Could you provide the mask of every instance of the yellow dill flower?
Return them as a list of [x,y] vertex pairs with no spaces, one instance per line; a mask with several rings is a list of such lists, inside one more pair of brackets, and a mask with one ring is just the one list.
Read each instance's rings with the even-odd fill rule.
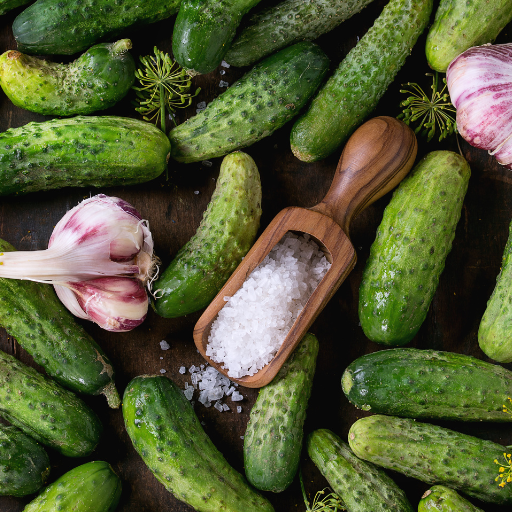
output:
[[498,470],[499,474],[495,479],[496,482],[500,481],[499,486],[503,488],[506,484],[512,482],[512,455],[505,452],[504,451],[503,456],[505,460],[505,464],[500,463],[497,459],[494,459],[494,462],[499,466]]

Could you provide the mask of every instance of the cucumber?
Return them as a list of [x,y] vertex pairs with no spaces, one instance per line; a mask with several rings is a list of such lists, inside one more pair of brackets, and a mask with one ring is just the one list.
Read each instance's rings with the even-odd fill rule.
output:
[[128,50],[132,47],[130,39],[123,39],[113,43],[95,45],[71,64],[60,64],[47,61],[15,51],[8,51],[0,55],[0,85],[5,93],[16,106],[44,115],[67,116],[77,114],[87,114],[113,106],[127,94],[135,80],[135,62]]
[[25,507],[23,512],[47,512],[62,511],[85,512],[114,512],[121,495],[121,480],[112,469],[109,464],[103,461],[92,461],[74,468],[66,473],[49,486],[36,498]]
[[169,136],[171,143],[171,156],[181,162],[194,162],[224,155],[236,149],[248,146],[270,135],[296,115],[305,104],[320,84],[328,68],[329,60],[322,50],[312,43],[304,42],[289,47],[267,58],[253,68],[227,90],[211,102],[203,111],[171,130]]
[[342,388],[348,400],[360,409],[377,413],[415,418],[429,418],[476,421],[512,422],[512,416],[503,412],[503,408],[512,394],[512,372],[503,368],[466,355],[433,350],[408,348],[399,348],[380,351],[360,357],[349,365],[342,376]]
[[261,0],[182,0],[173,30],[172,49],[176,61],[192,75],[209,73],[219,66],[234,37],[243,16]]
[[137,451],[155,476],[175,497],[201,512],[216,512],[223,510],[234,512],[270,512],[274,510],[269,502],[250,488],[243,477],[229,465],[205,433],[191,405],[177,385],[166,377],[145,375],[134,378],[128,385],[123,396],[123,413],[126,429]]
[[373,463],[396,471],[430,484],[442,484],[483,501],[501,504],[512,504],[512,486],[500,487],[495,480],[498,474],[498,466],[493,460],[502,459],[505,447],[499,444],[464,434],[439,426],[418,422],[412,419],[378,415],[358,419],[352,426],[349,432],[349,445],[356,456]]
[[[57,297],[52,286],[32,281],[0,278],[0,324],[34,359],[55,380],[64,386],[76,392],[93,395],[105,394],[110,407],[119,408],[120,399],[114,383],[114,370],[108,358],[99,346],[67,310]],[[0,253],[15,250],[11,245],[0,239]]]
[[101,187],[141,183],[156,178],[165,170],[170,151],[170,144],[165,134],[149,123],[129,118],[110,116],[78,116],[70,119],[56,119],[40,123],[32,122],[18,128],[12,128],[0,134],[0,196],[68,187]]
[[267,385],[260,389],[256,402],[251,410],[250,417],[244,437],[244,464],[246,477],[253,486],[261,490],[277,492],[284,491],[292,482],[298,470],[302,448],[303,429],[308,401],[311,394],[319,345],[316,337],[308,332],[301,341],[290,358],[286,361],[274,379]]
[[19,428],[25,433],[45,445],[53,448],[65,456],[78,457],[89,455],[97,445],[102,431],[102,426],[96,414],[90,409],[73,393],[63,388],[51,379],[45,377],[32,368],[25,365],[10,355],[0,352],[0,416]]
[[441,0],[437,9],[434,22],[428,32],[426,43],[426,55],[429,66],[439,72],[445,73],[451,61],[471,47],[493,42],[502,30],[512,19],[512,0]]
[[374,24],[346,57],[312,101],[306,113],[295,122],[291,132],[291,149],[295,156],[301,160],[309,162],[323,159],[332,153],[347,140],[352,133],[374,109],[404,63],[416,41],[427,25],[432,8],[433,0],[390,0]]
[[412,512],[413,509],[405,494],[383,470],[370,463],[364,461],[354,455],[347,444],[331,431],[326,429],[318,429],[309,435],[307,441],[307,450],[311,459],[350,512],[378,512],[382,511],[405,512]]
[[478,340],[480,348],[487,356],[496,361],[503,363],[512,362],[512,318],[509,306],[512,301],[512,293],[510,285],[512,278],[512,221],[509,227],[509,233],[508,238],[503,255],[501,268],[497,278],[494,290],[489,300],[485,311],[480,323],[478,333]]
[[36,441],[14,426],[0,425],[0,495],[10,495],[20,497],[35,493],[45,484],[50,472],[50,460],[44,448]]
[[20,52],[42,55],[71,55],[87,49],[96,42],[110,40],[123,32],[168,18],[178,11],[180,0],[38,0],[16,16],[12,26],[13,34]]
[[153,304],[155,311],[160,315],[167,318],[174,318],[194,312],[207,306],[214,298],[251,247],[258,231],[261,214],[261,186],[259,172],[253,159],[245,153],[239,151],[230,154],[223,159],[215,190],[196,234],[180,249],[175,258],[153,285],[155,300]]
[[225,61],[234,66],[247,66],[280,49],[303,40],[312,41],[316,39],[321,35],[332,30],[342,22],[360,11],[373,0],[354,0],[350,2],[343,0],[285,0],[251,16],[247,24],[236,38],[224,57]]
[[470,167],[463,157],[450,151],[434,151],[426,155],[396,189],[385,211],[364,270],[359,292],[359,318],[364,332],[370,340],[388,345],[404,345],[414,337],[426,317],[455,234],[470,176]]
[[422,497],[418,506],[418,512],[431,512],[435,511],[442,512],[483,512],[482,509],[478,508],[462,497],[454,490],[442,485],[435,485],[425,492]]
[[0,0],[0,15],[6,14],[8,12],[16,8],[27,4],[31,2],[31,0]]

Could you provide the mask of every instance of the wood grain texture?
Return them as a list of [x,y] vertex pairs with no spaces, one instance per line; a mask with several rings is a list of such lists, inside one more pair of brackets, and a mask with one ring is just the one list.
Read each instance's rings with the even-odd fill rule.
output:
[[[430,150],[446,149],[462,153],[470,163],[472,174],[453,245],[426,320],[409,347],[450,350],[488,360],[478,347],[476,331],[495,284],[512,217],[512,173],[500,166],[487,154],[453,137],[441,143],[418,138],[418,159]],[[221,159],[214,159],[212,165],[171,163],[168,180],[163,177],[141,186],[106,189],[68,189],[0,199],[0,236],[20,250],[45,249],[54,226],[67,210],[84,198],[100,192],[120,197],[133,204],[149,222],[157,252],[165,267],[195,232],[215,187]],[[356,265],[310,328],[320,341],[316,373],[305,425],[306,434],[317,428],[328,428],[346,440],[350,426],[357,418],[369,414],[357,410],[346,400],[340,385],[341,375],[348,364],[361,355],[383,349],[364,336],[357,316],[358,290],[362,272],[390,193],[370,205],[350,222],[350,239],[358,257]],[[109,355],[117,373],[116,382],[121,393],[131,378],[141,374],[159,374],[161,369],[181,387],[190,382],[190,374],[180,375],[179,367],[203,364],[204,360],[197,350],[191,334],[201,312],[174,319],[162,319],[150,311],[147,319],[140,327],[129,333],[108,333],[90,323],[80,322]],[[68,470],[88,460],[108,460],[122,479],[123,491],[117,512],[191,512],[190,508],[172,496],[159,484],[134,450],[124,428],[122,412],[109,410],[103,397],[85,397],[85,401],[98,413],[105,427],[105,435],[93,455],[85,459],[70,459],[51,452],[51,482]],[[339,153],[322,161],[308,164],[298,161],[290,152],[289,135],[291,127],[286,126],[246,150],[254,159],[260,171],[263,191],[261,229],[265,229],[280,211],[290,206],[309,208],[319,203],[328,192],[339,158]],[[243,434],[258,390],[243,387],[242,413],[236,413],[236,403],[226,400],[232,411],[221,413],[212,407],[207,409],[196,402],[195,409],[212,441],[236,469],[243,472]],[[331,59],[334,68],[364,34],[386,4],[386,0],[374,0],[368,7],[335,30],[317,41]],[[400,112],[399,103],[406,97],[399,92],[405,82],[419,82],[428,93],[431,81],[425,57],[423,36],[375,110],[374,115],[396,116]],[[219,86],[221,80],[232,84],[246,69],[220,67],[208,75],[195,77],[194,86],[203,89],[190,108],[176,112],[180,122],[194,114],[199,101],[209,102],[226,89]],[[134,56],[151,54],[155,45],[170,52],[173,17],[142,31],[125,35],[132,39]],[[512,432],[500,424],[443,422],[444,426],[506,445],[512,444]],[[18,109],[0,92],[0,131],[48,118]],[[295,512],[305,510],[297,478],[287,490],[280,494],[264,493],[278,512]],[[303,451],[301,461],[306,489],[311,497],[327,484]],[[428,486],[421,482],[390,472],[415,507]],[[0,52],[17,48],[10,28],[17,10],[0,18]],[[0,349],[13,354],[26,364],[36,367],[32,358],[0,328]],[[30,498],[0,497],[0,512],[21,512]],[[104,114],[136,117],[130,96]],[[471,500],[486,511],[506,512],[510,507],[491,506]],[[496,42],[508,42],[512,32],[509,25]],[[158,342],[164,339],[170,344],[169,350],[162,351]],[[264,0],[261,5],[269,5],[272,0]]]

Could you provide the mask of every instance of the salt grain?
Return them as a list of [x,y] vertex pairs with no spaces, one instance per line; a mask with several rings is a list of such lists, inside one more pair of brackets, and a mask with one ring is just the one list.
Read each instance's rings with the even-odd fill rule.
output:
[[331,266],[318,246],[307,234],[298,236],[288,232],[263,261],[251,274],[240,288],[220,311],[212,326],[207,346],[206,353],[213,361],[223,364],[230,377],[238,378],[248,375],[253,375],[271,361],[310,296]]
[[237,413],[241,413],[242,412],[242,408],[241,406],[237,406],[236,411],[237,409]]
[[222,59],[221,66],[226,68],[230,68],[230,64],[229,64],[223,60]]
[[160,346],[162,350],[168,350],[170,347],[169,343],[167,341],[163,340],[161,341],[160,342]]
[[229,85],[229,83],[225,81],[221,80],[220,79],[219,86],[220,87],[228,87]]
[[166,372],[166,370],[164,369],[160,369],[160,373],[163,374],[167,373]]
[[186,372],[186,368],[183,366],[179,368],[179,373],[181,374],[185,374]]

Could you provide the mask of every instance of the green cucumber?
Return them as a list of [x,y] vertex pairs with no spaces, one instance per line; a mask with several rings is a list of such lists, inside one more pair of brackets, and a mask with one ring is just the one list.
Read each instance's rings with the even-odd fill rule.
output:
[[182,0],[173,31],[172,46],[173,54],[178,63],[192,75],[209,73],[219,66],[234,37],[243,16],[261,0]]
[[503,363],[512,362],[512,318],[510,310],[510,304],[512,301],[512,291],[510,284],[512,277],[512,221],[509,227],[509,233],[508,238],[503,255],[501,268],[496,280],[496,284],[493,292],[488,301],[486,309],[480,323],[478,333],[478,340],[480,348],[487,356],[496,361]]
[[50,460],[44,448],[36,441],[14,426],[0,425],[0,495],[24,496],[35,493],[45,484],[50,472]]
[[434,70],[445,73],[451,61],[471,47],[493,42],[502,30],[512,19],[512,0],[441,0],[437,9],[434,22],[429,30],[426,43],[426,55],[428,63]]
[[115,512],[121,493],[121,480],[112,469],[109,464],[103,461],[92,461],[74,468],[66,473],[50,485],[36,498],[25,507],[23,512],[48,512],[61,511],[84,512]]
[[45,377],[34,369],[25,365],[10,355],[0,352],[0,416],[44,445],[49,446],[66,456],[73,457],[88,456],[95,448],[102,432],[102,426],[96,414],[72,392],[65,389],[51,379]]
[[349,401],[360,409],[376,413],[415,418],[429,418],[476,421],[512,422],[512,416],[503,412],[503,408],[512,394],[512,372],[498,365],[494,365],[466,355],[433,350],[408,348],[400,348],[380,351],[359,357],[348,366],[342,377],[342,388]]
[[379,512],[383,511],[404,512],[412,512],[413,509],[405,494],[385,472],[373,464],[364,461],[354,455],[347,444],[331,431],[326,429],[319,429],[309,435],[307,441],[307,450],[311,459],[350,512]]
[[7,51],[0,56],[0,85],[5,93],[16,106],[44,115],[67,116],[77,114],[86,114],[112,107],[127,94],[135,80],[135,62],[128,50],[132,47],[130,39],[123,39],[114,43],[95,45],[71,64],[60,64],[47,61],[15,51]]
[[305,104],[320,84],[328,68],[329,60],[321,49],[312,43],[302,42],[287,48],[265,59],[248,72],[225,92],[213,100],[203,111],[171,130],[169,136],[171,143],[171,156],[181,162],[194,162],[224,155],[234,150],[248,146],[270,135],[296,115]]
[[435,485],[424,493],[420,501],[417,512],[483,512],[481,509],[473,505],[461,496],[454,490],[442,485]]
[[311,394],[319,346],[317,338],[308,332],[301,341],[290,358],[286,361],[274,379],[259,391],[258,397],[250,413],[250,419],[244,437],[244,464],[246,477],[253,486],[261,490],[277,492],[284,491],[292,482],[298,470],[302,448],[303,429],[308,401]]
[[[93,395],[105,394],[110,407],[119,408],[120,399],[114,384],[114,370],[108,358],[100,347],[78,323],[61,302],[50,285],[26,280],[0,278],[0,324],[34,359],[54,379],[64,386],[76,392]],[[15,250],[11,245],[0,239],[0,254]]]
[[0,0],[0,15],[6,14],[8,12],[18,7],[28,4],[32,0]]
[[341,0],[285,0],[251,16],[248,23],[238,35],[225,55],[224,60],[233,66],[247,66],[280,49],[303,40],[312,41],[316,39],[321,35],[332,30],[341,23],[360,11],[373,0],[355,0],[351,1]]
[[426,317],[455,234],[470,176],[470,168],[465,159],[456,153],[448,151],[436,151],[427,154],[401,183],[394,193],[385,211],[364,270],[359,292],[359,318],[364,332],[370,340],[389,345],[404,345],[414,337]]
[[101,187],[141,183],[156,178],[165,170],[170,151],[170,144],[165,134],[149,123],[129,118],[110,116],[78,116],[67,119],[56,119],[40,123],[32,122],[18,128],[12,128],[0,134],[0,196],[68,187]]
[[272,512],[274,509],[268,501],[251,489],[242,476],[230,466],[205,433],[191,405],[182,392],[171,380],[163,376],[140,376],[133,379],[126,388],[123,399],[123,413],[126,429],[137,451],[155,476],[175,497],[201,512],[216,512],[223,510],[234,512]]
[[434,0],[390,0],[374,24],[347,56],[312,101],[306,113],[295,122],[291,132],[291,147],[295,157],[308,162],[323,159],[332,153],[347,140],[352,133],[374,109],[404,63],[412,48],[428,23]]
[[259,173],[253,159],[245,153],[238,151],[226,156],[223,160],[217,181],[217,185],[196,234],[180,249],[175,258],[153,285],[155,300],[152,305],[158,314],[167,318],[174,318],[194,312],[207,306],[214,298],[251,247],[258,231],[261,214],[261,186]]
[[123,32],[168,18],[178,11],[180,0],[48,0],[38,0],[17,16],[12,26],[13,34],[16,40],[19,51],[39,55],[71,55],[87,49],[96,42],[112,39]]
[[500,487],[496,481],[499,467],[494,461],[502,458],[506,448],[502,445],[434,425],[418,422],[412,419],[378,415],[358,419],[352,426],[349,432],[349,444],[356,456],[385,468],[391,469],[430,484],[442,484],[483,501],[501,504],[512,504],[512,486]]

